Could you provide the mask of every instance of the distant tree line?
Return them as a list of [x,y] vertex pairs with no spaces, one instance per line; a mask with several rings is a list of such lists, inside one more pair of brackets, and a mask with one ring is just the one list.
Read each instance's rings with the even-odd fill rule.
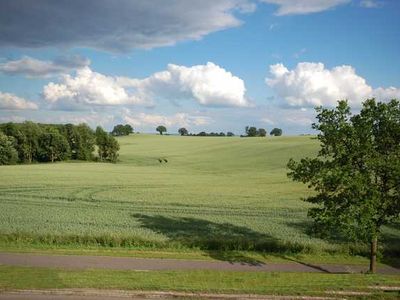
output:
[[133,133],[133,129],[131,125],[127,124],[125,125],[119,124],[115,126],[114,127],[111,133],[114,136],[126,136],[132,133]]
[[[245,129],[246,134],[245,135],[241,135],[241,137],[264,137],[268,134],[267,133],[266,129],[262,128],[257,128],[253,126],[246,126]],[[278,128],[275,128],[271,130],[270,135],[273,136],[281,136],[282,134],[282,129]]]
[[[112,162],[116,162],[118,155],[119,145],[114,137],[98,126],[94,132],[87,124],[72,125],[74,124],[42,124],[27,121],[23,123],[8,123],[0,124],[0,164],[30,163],[37,162],[51,162],[67,160],[82,160],[87,161],[96,160]],[[98,158],[93,154],[97,145]]]

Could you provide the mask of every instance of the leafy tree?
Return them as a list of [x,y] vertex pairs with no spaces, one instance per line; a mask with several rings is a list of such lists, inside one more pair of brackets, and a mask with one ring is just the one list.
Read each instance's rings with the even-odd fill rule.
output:
[[53,162],[57,160],[64,160],[70,157],[70,148],[67,140],[57,129],[53,128],[49,128],[48,130],[43,131],[40,135],[38,139],[39,149],[39,160],[44,161],[49,161]]
[[266,131],[264,128],[259,128],[258,131],[258,135],[261,137],[265,137],[267,132]]
[[252,137],[254,137],[258,135],[259,133],[256,127],[246,127],[247,131],[246,129],[247,136]]
[[93,153],[95,149],[95,145],[96,139],[94,131],[87,125],[87,124],[83,123],[76,126],[75,127],[77,132],[79,136],[80,141],[79,146],[76,150],[76,159],[83,160],[92,160],[93,158]]
[[39,142],[38,144],[39,137],[42,131],[39,125],[35,123],[29,121],[25,121],[27,122],[22,123],[21,130],[25,137],[25,150],[26,156],[25,160],[29,163],[33,161],[38,159],[39,153]]
[[199,133],[198,136],[207,136],[207,133],[203,131]]
[[13,145],[16,150],[17,150],[18,156],[18,161],[21,162],[28,162],[28,148],[27,141],[26,137],[21,129],[21,124],[17,124],[13,123],[9,123],[1,124],[1,129],[5,135],[9,137],[13,137]]
[[275,128],[271,130],[270,135],[273,136],[281,136],[282,134],[282,129],[278,128]]
[[179,128],[178,132],[181,136],[188,135],[188,130],[185,128]]
[[119,145],[117,141],[114,137],[110,135],[99,126],[96,129],[96,144],[98,145],[98,149],[99,159],[102,161],[116,162],[118,157]]
[[226,136],[227,135],[229,137],[235,136],[234,135],[234,133],[232,132],[227,132]]
[[125,125],[119,124],[115,126],[114,125],[113,131],[111,133],[112,135],[117,136],[121,136],[128,135],[132,133],[133,133],[133,129],[131,125],[127,124]]
[[18,154],[16,150],[13,145],[14,143],[14,139],[15,138],[6,136],[5,134],[0,131],[0,165],[7,165],[14,164],[17,162],[18,158]]
[[318,138],[321,144],[321,148],[316,158],[304,158],[299,163],[291,159],[287,165],[291,172],[287,174],[294,180],[309,184],[309,187],[315,190],[316,194],[304,200],[317,205],[309,210],[309,214],[313,219],[317,229],[323,230],[327,233],[338,233],[357,240],[362,240],[370,243],[370,271],[375,273],[376,265],[377,245],[382,226],[399,220],[400,211],[400,102],[394,99],[388,103],[377,103],[373,98],[364,102],[361,112],[353,116],[346,101],[340,101],[335,109],[317,108],[317,123],[313,124],[313,128],[319,131]]
[[164,131],[165,133],[167,130],[165,126],[161,125],[157,127],[156,130],[157,131],[161,134],[159,135],[162,135]]

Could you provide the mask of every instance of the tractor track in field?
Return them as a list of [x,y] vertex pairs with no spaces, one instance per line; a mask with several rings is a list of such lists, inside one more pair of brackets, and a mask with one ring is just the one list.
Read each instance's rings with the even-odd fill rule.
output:
[[[67,269],[102,269],[147,271],[166,270],[205,270],[228,271],[274,272],[302,272],[325,273],[339,274],[362,273],[367,271],[367,266],[361,265],[327,264],[311,264],[299,262],[271,263],[254,262],[254,263],[219,261],[188,260],[178,259],[136,258],[126,257],[93,256],[73,255],[49,255],[22,253],[8,253],[4,252],[0,254],[0,265],[5,265],[31,267],[60,268]],[[383,274],[391,274],[400,275],[400,269],[385,265],[378,267],[378,273]]]

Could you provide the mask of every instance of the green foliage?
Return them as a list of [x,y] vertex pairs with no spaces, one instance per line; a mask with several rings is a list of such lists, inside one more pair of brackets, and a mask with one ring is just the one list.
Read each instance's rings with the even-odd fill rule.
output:
[[234,136],[234,133],[232,132],[227,132],[227,136],[230,137]]
[[263,128],[259,128],[258,131],[258,135],[261,137],[265,137],[266,135],[266,130]]
[[246,127],[246,132],[247,136],[252,137],[258,136],[259,133],[258,132],[256,127]]
[[282,129],[278,128],[273,128],[270,133],[271,136],[281,136],[282,134]]
[[179,128],[178,132],[181,136],[188,135],[188,130],[185,128]]
[[131,125],[127,124],[125,125],[119,124],[115,126],[114,127],[111,133],[114,136],[123,136],[128,135],[132,133],[133,133],[133,129]]
[[100,161],[106,161],[115,163],[118,159],[118,155],[119,145],[117,141],[114,137],[110,135],[99,126],[96,129],[96,143],[98,146],[98,152]]
[[335,109],[317,108],[317,114],[318,123],[313,124],[313,128],[320,131],[318,138],[321,143],[321,148],[317,158],[305,158],[298,162],[290,159],[288,166],[291,171],[289,175],[292,179],[308,184],[316,193],[304,200],[317,205],[309,210],[309,214],[314,220],[318,230],[324,229],[326,233],[341,233],[345,236],[353,239],[365,241],[373,241],[381,234],[382,226],[395,222],[400,216],[400,103],[394,99],[388,103],[376,103],[373,98],[364,102],[361,112],[356,115],[352,115],[347,102],[341,100]]
[[9,165],[14,164],[17,162],[18,158],[18,154],[14,147],[14,139],[11,137],[9,137],[4,134],[0,131],[0,165]]
[[257,136],[261,137],[265,137],[267,132],[266,131],[264,128],[261,128],[257,129],[256,127],[252,126],[246,126],[245,128],[246,136],[249,137],[257,137]]
[[156,131],[160,133],[161,136],[164,132],[168,131],[167,130],[166,127],[162,125],[161,125],[157,127],[156,130]]
[[38,138],[39,152],[39,157],[38,155],[40,161],[49,162],[59,161],[68,159],[70,155],[70,148],[67,139],[62,135],[60,133],[57,129],[53,128],[49,128],[49,129],[41,133]]

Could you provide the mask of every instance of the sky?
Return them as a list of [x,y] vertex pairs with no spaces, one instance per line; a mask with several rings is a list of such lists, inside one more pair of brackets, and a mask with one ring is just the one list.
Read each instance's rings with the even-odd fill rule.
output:
[[338,100],[347,99],[354,112],[360,109],[363,101],[373,97],[380,101],[387,101],[394,98],[400,99],[400,0],[133,0],[1,0],[0,5],[0,122],[21,122],[27,120],[45,123],[86,123],[94,128],[98,125],[110,130],[117,124],[131,124],[137,132],[154,132],[157,125],[165,125],[170,133],[176,133],[181,126],[193,133],[204,131],[244,133],[245,126],[254,126],[270,130],[275,127],[282,128],[285,135],[312,133],[311,125],[315,120],[315,106],[334,107]]

